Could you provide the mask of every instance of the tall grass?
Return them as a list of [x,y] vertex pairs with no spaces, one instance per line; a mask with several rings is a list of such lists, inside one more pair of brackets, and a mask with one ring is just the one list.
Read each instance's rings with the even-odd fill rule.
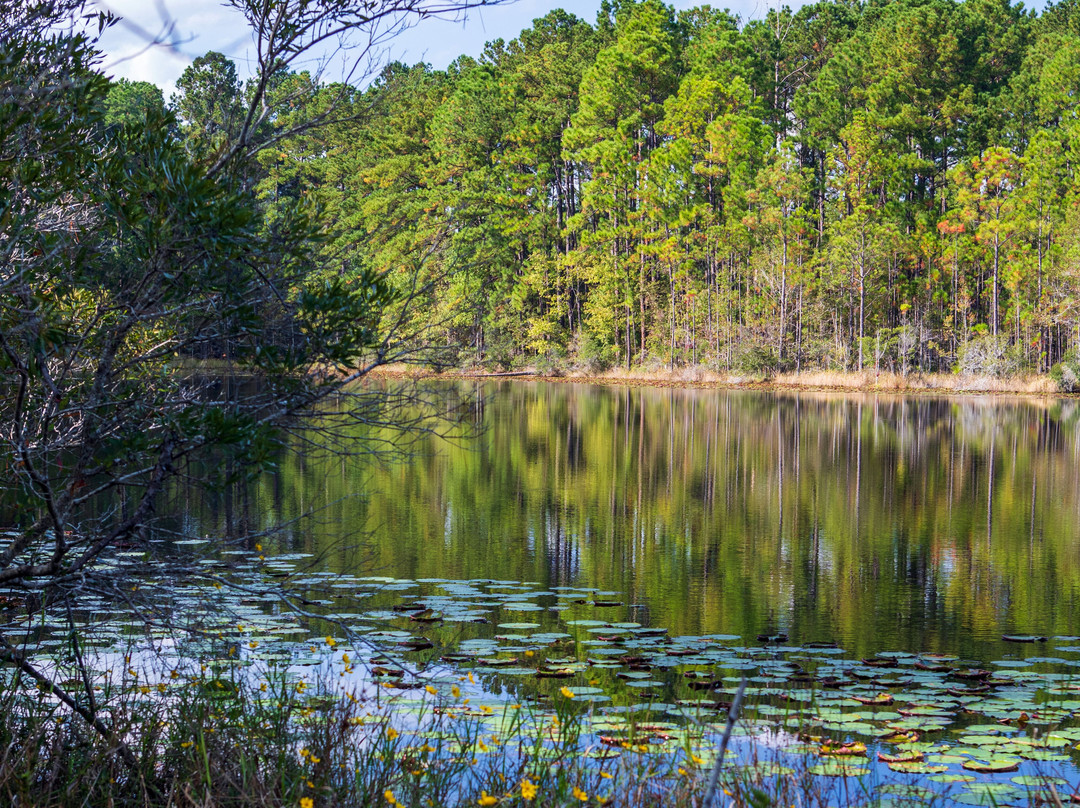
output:
[[[702,366],[690,366],[673,369],[658,366],[629,369],[615,368],[596,374],[572,370],[556,375],[536,373],[530,377],[551,381],[586,382],[605,384],[670,387],[747,387],[759,389],[825,390],[883,392],[891,393],[1008,394],[1055,396],[1063,394],[1058,385],[1051,376],[1034,374],[1005,377],[936,373],[917,373],[902,374],[883,371],[811,371],[758,375],[718,372]],[[492,374],[451,371],[440,374],[433,374],[402,366],[380,369],[376,375],[455,379],[462,378],[486,378]]]
[[[439,698],[405,718],[392,700],[365,701],[347,693],[299,693],[295,683],[227,672],[171,682],[164,688],[131,688],[102,698],[102,708],[134,753],[135,766],[124,765],[111,746],[40,693],[9,684],[0,695],[0,804],[41,808],[77,806],[209,808],[392,806],[606,806],[700,806],[711,764],[695,755],[689,740],[685,749],[646,754],[648,728],[631,727],[625,741],[612,747],[582,745],[586,705],[556,699],[553,713],[507,702],[498,735],[473,716],[462,696]],[[874,802],[858,784],[825,793],[805,770],[779,776],[738,776],[726,768],[716,805],[762,807],[776,805],[822,808],[841,799],[844,806]]]

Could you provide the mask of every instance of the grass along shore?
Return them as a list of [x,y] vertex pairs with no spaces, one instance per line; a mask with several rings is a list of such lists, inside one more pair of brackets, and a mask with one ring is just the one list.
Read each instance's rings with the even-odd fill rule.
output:
[[1075,395],[1062,390],[1057,382],[1049,375],[1029,374],[1008,377],[916,372],[905,374],[871,370],[846,372],[821,370],[759,375],[719,372],[700,366],[678,368],[674,370],[663,367],[625,369],[613,368],[598,373],[577,369],[553,372],[534,368],[503,372],[479,368],[462,368],[440,371],[406,365],[391,365],[376,370],[372,376],[447,379],[496,379],[509,378],[540,381],[659,387],[811,391],[827,391],[951,395],[989,394],[1034,396],[1040,397]]

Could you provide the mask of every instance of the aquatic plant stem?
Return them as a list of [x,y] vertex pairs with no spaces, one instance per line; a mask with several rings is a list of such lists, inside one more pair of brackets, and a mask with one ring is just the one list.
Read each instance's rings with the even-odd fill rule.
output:
[[709,805],[715,793],[726,750],[740,709],[747,683],[746,677],[744,676],[729,710],[725,729],[721,741],[716,762],[710,776],[702,803],[703,807]]
[[81,717],[100,737],[112,745],[121,760],[134,775],[138,776],[147,796],[156,801],[161,801],[164,797],[154,784],[146,781],[141,775],[138,759],[127,743],[122,739],[92,711],[81,705],[61,687],[34,667],[19,650],[12,645],[4,638],[0,638],[0,661],[10,663],[33,680],[41,690],[54,696],[74,713]]

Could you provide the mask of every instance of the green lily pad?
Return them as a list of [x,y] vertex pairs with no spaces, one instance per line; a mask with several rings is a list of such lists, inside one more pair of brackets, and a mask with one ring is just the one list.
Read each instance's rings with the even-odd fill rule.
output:
[[858,777],[870,774],[870,768],[861,761],[850,761],[839,758],[829,758],[810,766],[806,770],[811,774],[820,776],[839,777]]
[[938,774],[948,771],[949,765],[940,765],[923,762],[894,762],[888,764],[888,768],[893,771],[897,772],[913,774]]
[[1021,761],[1017,758],[1013,757],[990,757],[982,760],[967,760],[962,764],[963,768],[975,772],[988,774],[1010,772],[1018,769]]

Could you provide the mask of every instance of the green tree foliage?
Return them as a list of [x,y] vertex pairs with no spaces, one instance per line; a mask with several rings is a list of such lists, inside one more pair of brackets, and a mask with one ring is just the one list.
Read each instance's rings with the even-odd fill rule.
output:
[[235,64],[221,53],[212,51],[197,58],[183,72],[177,83],[177,92],[172,96],[171,105],[182,124],[186,139],[194,145],[207,148],[217,141],[236,135],[242,122],[243,108],[241,94],[241,87]]
[[148,82],[117,79],[110,87],[104,101],[104,123],[108,126],[117,125],[133,127],[149,117],[161,117],[165,107],[163,94],[160,88]]
[[[536,20],[513,41],[491,43],[479,59],[463,57],[444,71],[395,64],[365,90],[326,86],[282,67],[273,85],[296,95],[289,116],[263,126],[290,126],[347,97],[354,116],[312,135],[293,136],[260,154],[259,186],[268,212],[292,199],[318,199],[331,237],[323,254],[344,278],[371,269],[391,273],[398,292],[413,291],[425,302],[409,311],[408,322],[455,350],[445,360],[505,367],[579,362],[584,366],[685,364],[767,371],[799,368],[951,370],[966,342],[998,334],[1017,367],[1047,371],[1078,343],[1075,152],[1080,146],[1080,27],[1072,3],[1053,4],[1039,16],[1005,0],[891,0],[871,3],[825,2],[776,10],[748,23],[707,6],[678,12],[658,0],[605,1],[593,26],[561,10]],[[225,112],[245,96],[223,58],[211,53],[190,70],[175,101],[190,149],[209,148],[235,117]]]
[[[344,425],[392,420],[394,396],[352,384],[373,368],[427,344],[408,316],[419,296],[417,273],[409,281],[367,257],[356,261],[335,242],[348,213],[321,192],[350,173],[329,162],[368,111],[353,88],[321,84],[287,66],[332,30],[347,44],[354,32],[369,41],[373,22],[431,10],[422,2],[365,2],[363,12],[336,2],[273,0],[236,4],[259,31],[257,69],[243,94],[233,65],[218,53],[198,59],[179,81],[172,114],[155,91],[142,83],[112,82],[98,70],[97,36],[114,21],[106,14],[89,14],[86,0],[0,0],[0,515],[0,588],[25,603],[66,602],[70,637],[77,637],[74,614],[99,597],[145,621],[180,616],[150,615],[114,555],[115,548],[136,546],[156,576],[168,562],[146,532],[169,481],[202,467],[201,481],[212,486],[272,468],[294,429],[312,442],[342,450]],[[106,740],[129,765],[135,756],[99,702],[87,671],[77,692],[38,668],[31,645],[18,649],[0,637],[0,664],[20,669]],[[439,10],[463,9],[479,3],[437,3]],[[143,802],[162,803],[160,794],[147,793]]]

